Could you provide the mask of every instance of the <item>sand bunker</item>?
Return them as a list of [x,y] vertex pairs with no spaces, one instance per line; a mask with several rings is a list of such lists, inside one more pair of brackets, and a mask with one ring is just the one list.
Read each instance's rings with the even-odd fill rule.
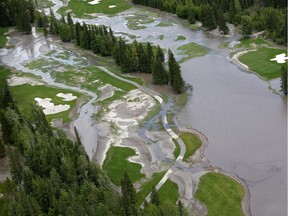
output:
[[39,103],[37,104],[45,109],[43,111],[45,115],[55,114],[58,113],[68,110],[70,107],[70,105],[56,105],[55,107],[54,103],[49,102],[53,99],[49,98],[44,98],[46,99],[38,98],[33,99]]
[[110,5],[109,8],[115,8],[117,6],[115,5]]
[[63,101],[71,101],[76,99],[77,97],[78,96],[73,96],[72,93],[66,93],[68,94],[60,93],[59,93],[55,96],[59,97],[64,98]]
[[23,77],[12,76],[8,81],[9,86],[16,86],[25,84],[29,84],[33,86],[38,85],[43,85],[43,83],[37,81],[31,78]]
[[94,0],[90,2],[87,3],[92,5],[99,4],[101,0]]
[[272,61],[278,61],[276,62],[282,64],[285,63],[288,58],[285,53],[281,53],[283,54],[276,55],[276,57],[272,59],[269,60]]

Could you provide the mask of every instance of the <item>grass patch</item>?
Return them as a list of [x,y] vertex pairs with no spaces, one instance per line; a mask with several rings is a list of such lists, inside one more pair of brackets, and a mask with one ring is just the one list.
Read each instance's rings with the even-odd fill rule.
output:
[[196,31],[198,31],[202,29],[202,27],[197,25],[190,25],[190,29]]
[[170,203],[171,205],[175,205],[178,200],[180,195],[179,193],[179,189],[177,184],[168,179],[159,190],[158,193],[160,201],[165,202],[163,201]]
[[[126,10],[130,8],[131,6],[127,0],[102,0],[97,4],[92,5],[88,3],[93,0],[82,1],[84,0],[73,0],[69,1],[68,6],[60,8],[57,12],[64,15],[66,15],[66,11],[70,10],[78,17],[84,17],[90,14],[96,13],[111,14],[115,14]],[[111,8],[108,7],[112,5],[114,5],[117,7]]]
[[244,195],[243,187],[237,182],[231,178],[221,174],[215,173],[207,173],[201,177],[198,189],[195,195],[195,199],[196,198],[207,206],[208,211],[208,215],[215,216],[228,216],[232,214],[234,216],[244,216],[241,205],[241,201]]
[[280,77],[281,73],[281,68],[283,64],[279,64],[275,61],[270,61],[270,59],[275,58],[276,54],[287,53],[284,49],[264,48],[260,48],[256,51],[252,51],[244,54],[239,57],[239,61],[243,63],[249,67],[249,69],[255,72],[263,78],[263,79],[268,80],[275,78]]
[[126,17],[127,23],[127,27],[132,30],[135,30],[144,29],[148,27],[144,26],[146,24],[153,23],[155,19],[152,17],[144,15],[139,15],[141,14],[137,15],[136,15],[132,17]]
[[72,101],[63,101],[62,98],[56,96],[57,94],[61,92],[65,94],[66,93],[72,93],[79,98],[83,95],[79,93],[71,90],[60,89],[46,86],[33,86],[26,84],[23,85],[10,87],[10,89],[17,105],[21,113],[22,113],[27,116],[31,115],[30,114],[31,105],[36,103],[37,102],[33,99],[37,97],[44,98],[51,98],[52,100],[51,102],[55,104],[56,105],[62,104],[66,104],[70,105],[70,109],[66,111],[56,114],[46,115],[47,120],[50,121],[53,119],[58,118],[62,118],[64,123],[65,122],[69,122],[71,120],[69,116],[69,115],[72,109],[76,107],[77,99]]
[[173,26],[171,23],[167,22],[161,22],[155,26],[162,27]]
[[143,119],[139,122],[139,126],[142,127],[146,124],[145,123],[158,114],[161,110],[161,104],[157,102],[156,103],[148,112],[144,119]]
[[175,159],[180,155],[180,151],[181,151],[180,147],[177,141],[175,141],[177,140],[173,138],[172,140],[175,145],[175,150],[174,148],[173,154]]
[[159,36],[158,34],[157,39],[162,40],[163,40],[164,36],[163,34],[160,35]]
[[176,49],[180,51],[180,54],[188,56],[181,59],[180,63],[181,62],[183,62],[187,60],[192,58],[206,55],[208,52],[209,51],[208,48],[202,46],[192,42],[181,46]]
[[186,37],[181,35],[178,35],[176,39],[175,40],[175,41],[179,41],[186,40]]
[[141,167],[141,165],[136,163],[132,163],[127,160],[128,157],[136,155],[135,150],[125,147],[116,147],[112,146],[107,153],[107,156],[102,167],[106,170],[109,177],[114,184],[119,186],[121,183],[121,179],[123,178],[124,172],[128,172],[127,173],[132,182],[133,183],[145,176],[144,175],[140,173]]
[[188,91],[183,92],[180,96],[179,94],[179,97],[177,98],[176,105],[179,106],[184,106],[187,102],[189,98],[189,94]]
[[157,185],[160,180],[162,179],[166,172],[167,171],[165,171],[158,173],[154,173],[151,180],[147,182],[142,185],[140,191],[136,194],[137,198],[137,206],[140,206],[145,199],[152,190],[153,187]]
[[235,45],[234,49],[235,48],[239,48],[242,47],[249,48],[254,44],[258,46],[269,45],[271,45],[271,43],[265,40],[261,37],[257,37],[259,38],[244,38],[240,39],[240,42],[242,43]]
[[197,149],[201,146],[202,143],[201,142],[196,135],[186,132],[180,132],[179,138],[180,137],[182,139],[185,144],[186,148],[186,151],[183,159],[186,160],[195,153]]
[[7,36],[3,34],[9,31],[9,27],[0,27],[0,48],[6,47],[5,46],[7,42]]

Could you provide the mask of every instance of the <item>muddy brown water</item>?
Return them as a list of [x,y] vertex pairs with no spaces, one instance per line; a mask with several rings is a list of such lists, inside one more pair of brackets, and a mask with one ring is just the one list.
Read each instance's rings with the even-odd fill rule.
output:
[[[269,91],[268,84],[252,74],[241,71],[235,66],[228,62],[225,58],[230,52],[226,49],[220,49],[219,46],[222,42],[231,41],[241,37],[236,34],[230,39],[215,37],[201,31],[192,31],[181,24],[179,19],[161,12],[141,7],[141,9],[152,11],[159,14],[154,23],[148,24],[145,30],[129,30],[126,25],[125,13],[112,17],[101,16],[91,20],[77,19],[89,23],[110,25],[114,31],[130,33],[137,35],[140,41],[149,41],[175,51],[178,46],[191,42],[195,42],[210,48],[210,56],[196,58],[181,64],[183,76],[186,82],[193,85],[193,96],[180,113],[178,119],[182,125],[189,125],[205,134],[210,142],[205,152],[206,156],[213,165],[235,174],[245,182],[249,189],[251,197],[251,207],[252,215],[261,216],[286,216],[287,194],[287,126],[286,122],[287,116],[287,101],[280,96]],[[13,51],[2,50],[2,61],[10,66],[17,65],[21,71],[20,62],[36,57],[41,54],[41,49],[51,50],[49,40],[45,46],[40,42],[41,38],[35,38],[34,43],[23,43]],[[85,105],[82,110],[78,119],[79,133],[84,135],[88,130],[95,130],[90,117],[93,107],[87,103],[89,109],[85,111]],[[173,26],[165,27],[156,27],[157,22],[174,20]],[[180,41],[173,40],[179,35],[185,36],[188,40]],[[158,39],[159,34],[164,34],[163,40]],[[60,2],[58,0],[54,10],[59,7]],[[90,148],[91,152],[95,144],[91,143]],[[45,80],[44,74],[34,73],[42,76]],[[176,52],[176,59],[180,58]],[[273,82],[276,87],[278,81]],[[22,53],[27,49],[26,55]],[[95,139],[87,137],[90,141]]]
[[179,119],[182,124],[191,126],[204,133],[208,138],[209,144],[205,154],[212,164],[237,175],[245,182],[249,189],[251,196],[251,207],[252,215],[266,216],[273,215],[282,216],[286,215],[287,196],[287,125],[286,121],[287,117],[287,100],[273,93],[268,89],[268,85],[256,76],[242,71],[235,66],[231,64],[224,58],[220,56],[205,56],[207,57],[196,58],[181,64],[183,76],[186,82],[193,85],[193,97],[179,114]]

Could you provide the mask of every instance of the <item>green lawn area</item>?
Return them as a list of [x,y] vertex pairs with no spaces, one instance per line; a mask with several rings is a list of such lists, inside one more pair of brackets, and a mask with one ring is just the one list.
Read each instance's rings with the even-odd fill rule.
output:
[[[95,13],[111,14],[115,14],[123,11],[128,9],[133,5],[129,4],[128,0],[102,0],[97,4],[92,5],[88,3],[93,1],[94,0],[89,0],[85,1],[81,0],[70,0],[67,7],[63,7],[58,10],[58,13],[65,15],[67,15],[64,13],[68,10],[72,10],[71,14],[72,13],[73,13],[78,17],[87,17],[87,15]],[[117,7],[109,8],[109,6],[111,6],[114,5]]]
[[179,138],[180,137],[182,139],[186,146],[186,151],[183,159],[186,160],[195,153],[196,150],[200,147],[202,143],[201,142],[196,135],[186,132],[180,132]]
[[164,171],[159,173],[154,173],[150,181],[146,182],[147,183],[142,184],[140,191],[136,194],[137,198],[137,206],[140,206],[145,199],[152,190],[154,185],[155,187],[162,178],[165,175],[166,171]]
[[174,148],[173,154],[175,158],[175,159],[179,156],[180,152],[180,147],[177,141],[175,141],[177,140],[173,138],[172,140],[175,145],[175,150]]
[[209,216],[244,216],[241,205],[241,201],[244,195],[243,187],[237,182],[231,178],[221,174],[215,173],[207,173],[201,177],[198,189],[194,197],[203,203],[207,206]]
[[206,55],[209,51],[208,48],[202,46],[192,42],[181,46],[176,49],[180,51],[181,51],[180,54],[187,55],[187,57],[185,57],[179,62],[183,62],[187,60],[192,58]]
[[244,38],[240,39],[240,41],[241,43],[236,45],[234,48],[247,47],[245,48],[250,47],[251,47],[252,44],[254,44],[258,46],[265,45],[271,45],[271,43],[265,40],[261,37],[257,37],[259,38]]
[[70,121],[69,114],[75,107],[77,102],[77,99],[72,101],[63,101],[62,98],[55,96],[59,93],[71,93],[79,98],[83,95],[79,93],[69,90],[61,89],[45,86],[33,86],[26,84],[23,85],[10,87],[11,92],[21,113],[25,115],[29,115],[30,113],[30,109],[32,104],[36,104],[36,101],[33,99],[37,97],[44,98],[51,98],[52,100],[51,102],[55,104],[56,105],[62,104],[66,104],[70,105],[70,109],[66,111],[56,114],[46,115],[47,120],[50,121],[55,118],[62,118],[64,123],[65,122],[69,122]]
[[5,47],[7,40],[7,36],[3,35],[5,33],[9,31],[9,27],[0,27],[0,48],[1,48]]
[[239,57],[239,61],[243,63],[249,67],[249,69],[255,72],[263,78],[263,79],[268,80],[275,78],[280,77],[281,73],[281,66],[285,64],[279,64],[275,61],[270,61],[270,59],[275,58],[276,54],[287,53],[284,49],[264,48],[260,48],[256,51],[252,51],[244,54]]
[[175,205],[177,201],[178,200],[180,195],[179,193],[179,189],[177,184],[168,179],[164,184],[159,190],[158,193],[160,199],[160,203],[161,201],[164,202],[164,201],[170,203],[172,204],[170,205]]
[[132,182],[133,183],[142,178],[146,176],[140,172],[141,168],[141,165],[137,163],[133,163],[128,161],[127,159],[128,157],[136,155],[135,150],[127,147],[116,147],[112,146],[107,153],[107,156],[105,160],[103,165],[103,169],[105,169],[109,177],[114,184],[118,186],[121,184],[121,179],[123,178],[124,172],[128,172],[127,173]]

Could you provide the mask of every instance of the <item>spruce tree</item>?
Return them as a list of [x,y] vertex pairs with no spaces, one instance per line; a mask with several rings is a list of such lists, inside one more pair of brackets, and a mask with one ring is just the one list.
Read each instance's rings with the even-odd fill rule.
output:
[[0,158],[4,158],[2,157],[6,156],[6,152],[4,144],[1,138],[0,141]]
[[136,192],[130,179],[129,178],[127,173],[125,171],[123,179],[121,181],[121,190],[122,194],[121,199],[121,204],[122,212],[123,210],[125,216],[136,216],[138,215],[136,207]]
[[148,64],[147,69],[147,73],[152,73],[152,67],[154,63],[154,59],[155,59],[152,47],[148,41],[147,46],[147,58]]
[[219,18],[218,16],[218,24],[219,28],[218,26],[219,31],[223,33],[223,34],[227,34],[229,33],[229,29],[227,25],[226,26],[226,21],[225,21],[222,9],[220,7],[218,14]]
[[156,206],[160,206],[161,202],[160,204],[160,200],[157,192],[155,186],[154,186],[151,193],[151,203],[155,205]]
[[173,54],[170,50],[169,52],[169,58],[168,63],[170,79],[170,84],[175,92],[179,94],[183,92],[184,88],[184,82],[181,73],[180,67],[176,60],[175,59]]
[[163,65],[163,63],[159,60],[161,59],[157,59],[154,65],[153,71],[152,74],[152,79],[154,84],[165,85],[163,84],[168,84],[169,77]]
[[162,62],[166,61],[165,60],[164,54],[162,50],[158,44],[157,48],[156,59],[156,61],[159,60]]
[[217,27],[214,13],[211,6],[208,4],[206,4],[201,6],[201,19],[203,27],[207,28],[207,30],[212,30],[216,28]]

